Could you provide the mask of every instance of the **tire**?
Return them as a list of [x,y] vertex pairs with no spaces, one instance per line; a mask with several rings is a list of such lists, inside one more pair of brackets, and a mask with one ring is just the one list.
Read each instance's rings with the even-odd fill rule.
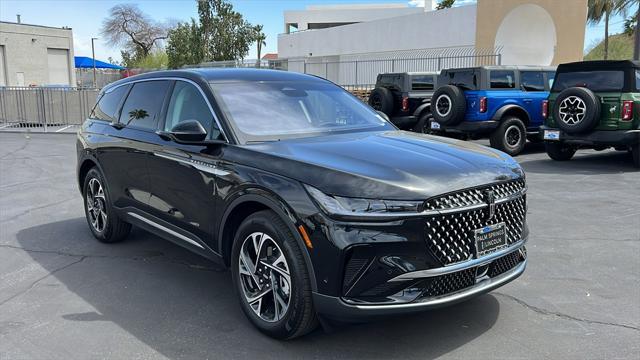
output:
[[371,107],[378,111],[380,111],[390,116],[393,114],[394,108],[394,100],[392,92],[386,88],[379,87],[372,90],[369,96],[368,103]]
[[434,93],[431,100],[433,116],[436,121],[443,125],[453,126],[458,124],[464,119],[466,111],[466,99],[462,90],[458,87],[451,85],[439,87]]
[[571,159],[575,155],[577,148],[558,142],[545,142],[545,148],[548,155],[551,159],[558,161],[567,161]]
[[568,133],[573,134],[583,133],[591,130],[596,127],[599,121],[601,113],[601,105],[599,99],[590,89],[575,87],[566,89],[560,93],[555,102],[553,113],[554,119],[560,129]]
[[636,144],[631,147],[631,152],[633,163],[636,168],[640,168],[640,144]]
[[96,239],[104,243],[113,243],[121,241],[125,239],[131,230],[131,225],[118,217],[113,208],[108,187],[101,172],[95,167],[88,171],[83,184],[83,195],[85,214],[90,230]]
[[526,141],[526,129],[523,121],[516,117],[506,117],[501,123],[497,129],[490,135],[490,143],[491,147],[498,149],[512,156],[518,155],[524,149]]
[[[300,248],[292,233],[282,219],[274,211],[266,210],[251,215],[241,223],[235,237],[232,252],[232,264],[231,271],[234,284],[243,311],[252,323],[263,333],[276,339],[292,339],[306,334],[317,328],[318,320],[312,302],[310,277]],[[263,254],[271,247],[271,257],[262,254],[261,258],[271,263],[272,267],[263,266],[253,267],[255,271],[250,270],[256,262],[256,252]],[[280,270],[288,269],[289,275],[288,284],[283,272],[271,270],[276,265]],[[250,303],[249,298],[255,298],[261,291],[265,293],[261,300]],[[283,301],[280,306],[270,306],[276,304],[275,294],[279,294],[278,298]],[[247,262],[240,260],[242,251],[243,259],[248,258]],[[263,251],[256,251],[256,242],[258,246]],[[287,303],[287,308],[281,305]],[[277,293],[272,290],[277,288]]]
[[429,112],[420,117],[413,129],[414,132],[425,134],[431,134],[433,133],[430,128],[430,120],[434,118],[433,117],[431,113]]

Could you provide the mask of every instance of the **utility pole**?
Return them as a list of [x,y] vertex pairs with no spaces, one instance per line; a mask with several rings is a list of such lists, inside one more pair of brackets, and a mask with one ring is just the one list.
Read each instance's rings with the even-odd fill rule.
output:
[[93,70],[93,87],[96,88],[97,88],[97,80],[96,69],[95,50],[94,41],[98,39],[99,38],[93,38],[92,36],[91,41],[92,50]]

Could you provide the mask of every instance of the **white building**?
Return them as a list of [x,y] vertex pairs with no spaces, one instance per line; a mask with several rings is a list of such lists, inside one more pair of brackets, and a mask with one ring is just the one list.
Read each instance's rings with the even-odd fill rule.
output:
[[[278,58],[288,60],[289,70],[310,72],[345,85],[361,72],[360,79],[370,83],[373,73],[385,71],[437,71],[444,67],[460,67],[481,64],[528,65],[550,65],[582,59],[588,0],[479,0],[474,4],[442,10],[432,10],[433,2],[428,0],[425,7],[410,7],[400,4],[313,6],[301,11],[285,11],[284,16],[285,33],[278,36]],[[363,66],[373,66],[372,61],[366,62],[362,60],[409,58],[415,61],[395,61],[392,68],[386,65],[382,68],[363,70]],[[493,59],[486,56],[475,57],[480,54],[497,54]],[[432,58],[445,61],[416,61],[420,59]],[[353,69],[358,59],[360,69]],[[461,61],[452,62],[454,58]]]
[[8,22],[0,22],[0,86],[31,86],[54,85],[70,85],[75,86],[75,76],[73,46],[73,36],[71,28],[59,28]]

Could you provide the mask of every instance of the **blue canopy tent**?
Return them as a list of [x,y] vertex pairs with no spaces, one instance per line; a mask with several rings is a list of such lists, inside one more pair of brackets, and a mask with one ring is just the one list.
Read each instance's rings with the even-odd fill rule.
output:
[[[89,57],[79,56],[75,56],[75,68],[93,68],[93,59]],[[95,59],[95,67],[98,69],[108,69],[121,70],[125,70],[125,68],[120,66],[101,61]]]

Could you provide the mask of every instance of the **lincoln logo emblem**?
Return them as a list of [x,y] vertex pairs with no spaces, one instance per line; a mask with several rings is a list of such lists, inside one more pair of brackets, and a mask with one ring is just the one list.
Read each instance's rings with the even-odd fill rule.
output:
[[487,220],[489,220],[493,218],[495,214],[495,196],[493,191],[489,190],[487,190],[484,195],[485,195],[485,200],[488,205],[488,215]]

